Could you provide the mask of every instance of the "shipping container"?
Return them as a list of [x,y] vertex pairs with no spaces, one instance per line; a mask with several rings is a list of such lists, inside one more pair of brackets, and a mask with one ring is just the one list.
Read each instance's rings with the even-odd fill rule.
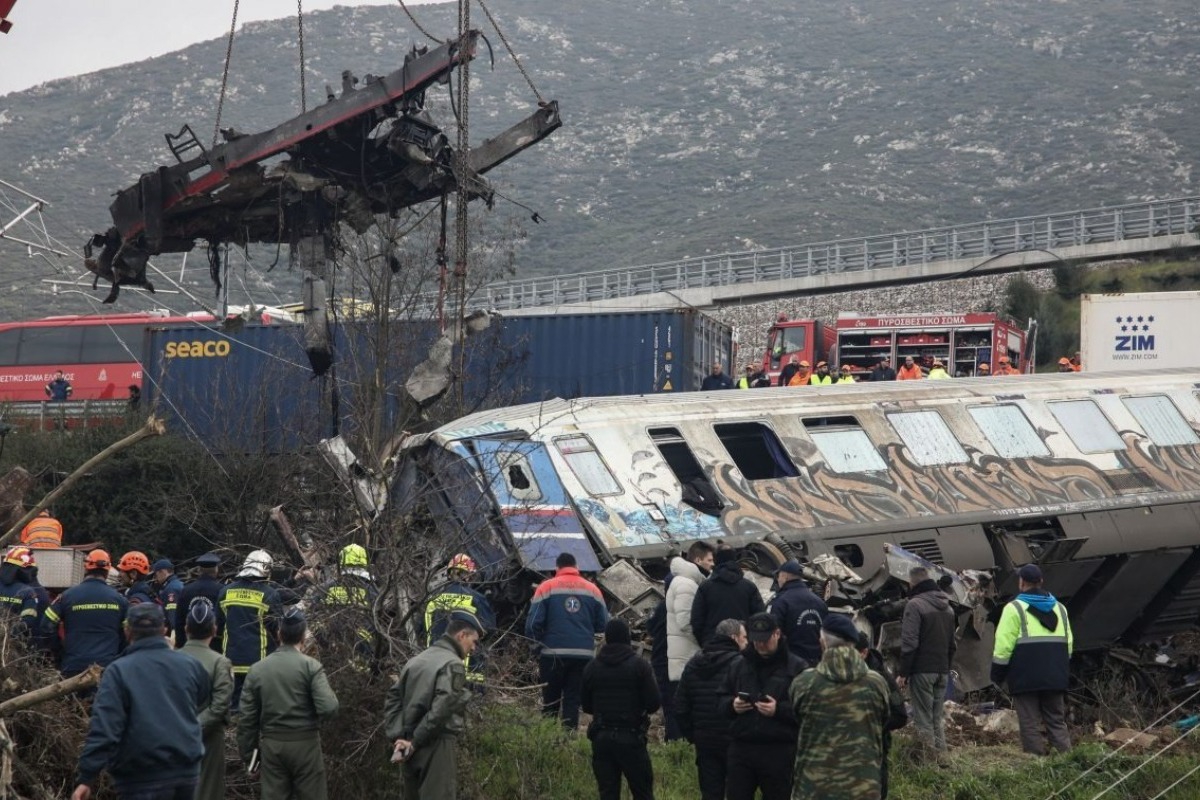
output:
[[1107,294],[1084,294],[1081,299],[1081,357],[1083,369],[1090,372],[1150,368],[1192,368],[1200,366],[1200,352],[1197,348],[1196,325],[1200,315],[1200,291],[1179,291],[1173,292]]
[[[393,323],[392,344],[384,345],[369,324],[334,326],[335,363],[325,378],[315,379],[308,364],[302,326],[246,326],[230,333],[207,327],[154,326],[147,330],[144,404],[156,407],[173,431],[199,440],[215,451],[289,452],[337,433],[353,436],[361,426],[376,427],[386,435],[396,423],[402,406],[396,388],[426,356],[439,331],[433,322]],[[461,373],[462,400],[470,410],[553,398],[696,391],[715,360],[732,373],[733,330],[700,312],[688,310],[500,317],[486,330],[470,338],[454,359],[453,370]],[[381,381],[372,380],[376,364],[382,363]]]

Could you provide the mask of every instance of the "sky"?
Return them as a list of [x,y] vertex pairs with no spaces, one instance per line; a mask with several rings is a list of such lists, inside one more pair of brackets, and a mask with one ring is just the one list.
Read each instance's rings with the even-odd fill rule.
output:
[[[37,0],[18,0],[8,18],[14,28],[7,34],[0,34],[0,95],[23,90],[44,82],[137,61],[179,50],[193,43],[228,35],[233,10],[234,0]],[[239,0],[238,23],[296,16],[297,0]],[[302,0],[306,12],[342,6],[392,5],[401,13],[396,0]],[[410,5],[446,0],[405,0]]]

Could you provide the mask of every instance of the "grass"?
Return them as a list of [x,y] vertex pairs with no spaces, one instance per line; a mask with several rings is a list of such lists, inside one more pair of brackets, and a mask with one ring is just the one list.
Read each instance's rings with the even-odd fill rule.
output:
[[[581,800],[597,796],[590,764],[590,744],[584,736],[569,734],[552,722],[543,720],[534,708],[488,703],[465,737],[462,750],[463,766],[459,797],[474,800]],[[1052,796],[1111,752],[1105,744],[1086,741],[1067,754],[1038,758],[1023,754],[1015,744],[958,747],[937,764],[932,762],[902,733],[893,744],[891,798],[898,800],[1038,800]],[[1112,800],[1149,800],[1197,764],[1197,750],[1188,742],[1158,758],[1104,796]],[[652,743],[650,749],[655,772],[655,795],[658,800],[693,800],[698,796],[692,747],[683,742]],[[1089,800],[1147,759],[1147,754],[1120,753],[1056,797],[1073,800]],[[1200,772],[1163,797],[1178,800],[1200,796]]]

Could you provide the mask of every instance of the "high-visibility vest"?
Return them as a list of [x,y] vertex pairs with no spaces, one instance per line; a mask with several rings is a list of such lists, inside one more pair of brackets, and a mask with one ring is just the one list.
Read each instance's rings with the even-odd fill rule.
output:
[[810,385],[829,385],[833,382],[830,375],[821,376],[817,374],[813,374],[810,379]]
[[31,521],[23,529],[20,536],[22,544],[32,548],[54,548],[61,547],[62,541],[62,527],[59,521],[44,513]]

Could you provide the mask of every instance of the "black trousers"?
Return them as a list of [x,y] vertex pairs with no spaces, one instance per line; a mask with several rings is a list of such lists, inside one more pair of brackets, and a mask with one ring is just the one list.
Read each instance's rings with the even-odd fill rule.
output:
[[761,790],[763,800],[790,800],[795,762],[796,748],[795,743],[766,743],[733,741],[728,752],[726,782],[726,800],[754,800],[756,790]]
[[574,657],[541,656],[539,660],[539,678],[543,685],[543,715],[553,718],[561,716],[563,726],[567,729],[573,731],[578,729],[582,679],[583,672],[590,659]]
[[673,741],[683,738],[675,713],[674,704],[674,698],[678,685],[678,681],[669,681],[664,674],[661,681],[656,674],[656,682],[660,692],[661,706],[664,722],[664,741]]
[[696,745],[696,763],[699,786],[701,794],[701,800],[724,800],[726,792],[726,782],[728,747],[707,747]]
[[633,800],[653,800],[653,769],[645,741],[632,734],[622,734],[618,739],[600,730],[592,741],[592,769],[597,782],[600,800],[620,800],[622,775],[628,783]]

